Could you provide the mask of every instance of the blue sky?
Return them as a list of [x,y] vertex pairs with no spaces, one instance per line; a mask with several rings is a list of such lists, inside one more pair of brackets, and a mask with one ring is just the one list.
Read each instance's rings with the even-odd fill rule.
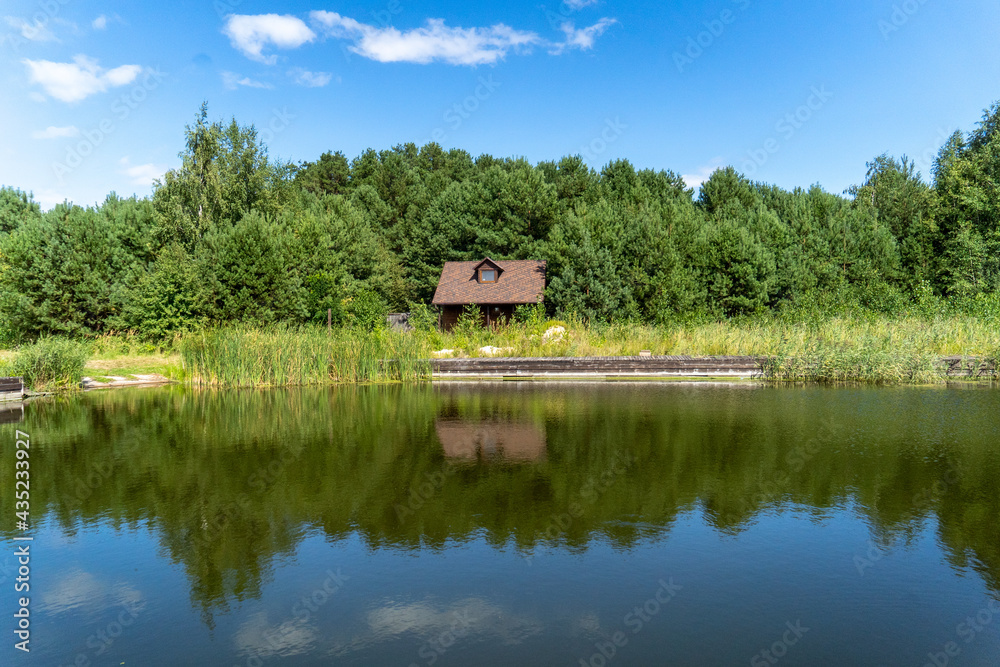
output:
[[1000,4],[993,0],[845,0],[836,3],[748,0],[644,4],[609,0],[579,0],[477,4],[407,0],[260,2],[253,0],[180,0],[170,3],[86,2],[82,0],[41,0],[0,5],[0,183],[31,191],[47,207],[66,198],[87,206],[109,193],[149,195],[153,178],[178,165],[184,129],[207,99],[211,116],[257,125],[275,157],[298,162],[338,149],[352,157],[369,147],[381,149],[412,141],[538,161],[579,153],[595,168],[622,157],[642,168],[671,169],[695,184],[717,167],[730,164],[753,178],[790,188],[818,183],[836,193],[864,178],[865,162],[883,152],[913,156],[925,174],[938,147],[954,129],[972,130],[985,107],[1000,99]]

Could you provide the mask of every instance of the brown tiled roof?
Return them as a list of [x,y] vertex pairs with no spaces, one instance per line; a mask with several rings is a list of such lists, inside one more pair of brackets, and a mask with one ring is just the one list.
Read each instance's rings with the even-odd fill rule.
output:
[[447,262],[442,269],[442,274],[433,299],[434,305],[495,304],[521,304],[542,302],[545,285],[545,274],[546,262],[530,260],[504,261],[491,261],[502,270],[496,283],[478,283],[476,269],[482,261]]

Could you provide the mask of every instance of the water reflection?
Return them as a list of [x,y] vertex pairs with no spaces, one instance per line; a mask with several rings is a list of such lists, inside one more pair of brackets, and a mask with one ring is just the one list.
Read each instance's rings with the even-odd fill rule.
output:
[[[32,433],[32,513],[72,536],[87,525],[148,526],[165,554],[184,569],[193,602],[203,610],[206,623],[233,602],[257,599],[280,559],[291,557],[309,531],[319,531],[330,541],[359,538],[371,549],[416,552],[484,538],[493,546],[530,554],[542,548],[585,550],[595,541],[626,551],[668,535],[679,515],[695,512],[720,533],[737,535],[750,529],[761,514],[795,509],[813,513],[817,522],[849,505],[866,519],[875,545],[888,548],[907,544],[932,525],[952,566],[977,570],[993,591],[1000,591],[1000,542],[997,538],[1000,396],[996,391],[797,389],[791,390],[660,387],[454,387],[448,386],[221,392],[181,390],[104,392],[29,404],[22,429]],[[53,610],[83,598],[72,591],[97,583],[70,574],[63,589],[45,601]],[[416,616],[400,605],[371,612],[372,622],[381,628]],[[0,528],[6,538],[14,535],[12,500],[6,493],[0,501]],[[288,631],[289,643],[308,646],[308,632]],[[4,437],[0,454],[10,462],[13,439]],[[447,611],[418,615],[424,623]],[[530,634],[531,622],[510,631]]]
[[13,424],[20,423],[23,419],[23,404],[20,402],[14,402],[10,403],[4,402],[0,402],[0,425],[5,424]]
[[479,461],[487,462],[498,461],[521,463],[542,461],[546,456],[545,434],[535,424],[492,421],[468,422],[460,420],[438,419],[435,424],[435,429],[445,457],[452,460]]

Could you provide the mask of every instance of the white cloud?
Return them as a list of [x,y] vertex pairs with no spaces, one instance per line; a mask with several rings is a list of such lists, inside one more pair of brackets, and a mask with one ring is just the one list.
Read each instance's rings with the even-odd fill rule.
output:
[[442,19],[428,19],[424,27],[402,32],[393,27],[380,28],[364,24],[332,12],[315,11],[311,13],[312,19],[323,26],[330,37],[341,39],[353,39],[357,42],[350,50],[364,57],[380,62],[405,62],[423,64],[439,61],[456,65],[470,65],[493,64],[504,58],[509,51],[529,48],[544,41],[536,33],[516,30],[501,23],[487,28],[454,28],[446,26]]
[[270,84],[252,79],[226,70],[221,73],[224,86],[229,90],[235,90],[241,86],[262,89],[270,89],[274,87]]
[[694,174],[686,174],[681,176],[687,186],[697,190],[704,182],[708,180],[715,171],[722,167],[724,161],[720,156],[711,160],[709,163],[698,168]]
[[50,30],[45,21],[36,20],[32,23],[20,18],[9,16],[5,16],[5,22],[11,27],[19,31],[22,37],[30,41],[36,41],[40,42],[51,41],[58,41],[54,33]]
[[104,587],[98,579],[89,573],[78,570],[74,570],[67,573],[60,574],[41,596],[42,600],[42,608],[47,612],[53,614],[64,613],[87,605],[91,605],[104,598]]
[[102,14],[93,20],[92,27],[97,30],[104,30],[107,26],[108,21],[108,17]]
[[229,37],[232,45],[250,59],[267,64],[276,64],[277,55],[264,56],[263,49],[272,43],[276,48],[292,49],[312,41],[316,38],[316,34],[299,18],[288,15],[267,14],[263,15],[228,15],[223,33]]
[[587,50],[593,48],[596,39],[604,33],[609,27],[618,22],[614,19],[607,18],[603,18],[595,24],[586,28],[576,29],[572,22],[566,22],[560,27],[566,36],[565,42],[554,46],[553,51],[558,53],[567,48],[578,48],[582,50]]
[[495,64],[510,52],[528,52],[532,46],[545,46],[553,54],[559,54],[568,49],[576,48],[584,50],[593,48],[596,39],[618,21],[603,17],[597,24],[577,30],[571,21],[564,23],[562,29],[566,36],[565,41],[553,42],[544,39],[534,32],[516,30],[504,24],[498,24],[488,27],[463,28],[446,26],[442,19],[428,19],[424,27],[403,31],[393,27],[378,27],[362,23],[334,12],[312,11],[309,16],[327,37],[354,41],[351,51],[369,59],[381,62],[404,62],[422,64],[441,62],[456,65],[471,65]]
[[50,126],[44,130],[32,132],[31,137],[35,139],[44,139],[71,138],[79,135],[79,129],[75,126],[68,126],[62,127]]
[[261,611],[252,616],[236,631],[233,641],[241,653],[259,656],[263,659],[274,656],[285,657],[304,654],[313,649],[318,636],[316,629],[300,618],[288,619],[277,625],[269,621],[266,612]]
[[339,39],[351,38],[369,31],[377,30],[372,26],[361,23],[348,17],[344,17],[335,12],[323,11],[314,11],[310,13],[310,17],[314,23],[319,23],[326,31],[328,36]]
[[129,177],[133,185],[150,187],[156,179],[162,178],[168,168],[150,163],[139,165],[132,165],[128,156],[122,158],[119,162],[122,168],[121,172]]
[[287,73],[296,84],[308,87],[322,87],[328,85],[332,79],[332,74],[324,72],[313,72],[300,68],[294,68]]
[[39,203],[44,211],[50,210],[59,204],[70,201],[70,197],[66,193],[49,189],[33,191],[35,201]]
[[579,10],[592,5],[597,4],[598,0],[564,0],[564,4],[574,10]]
[[22,61],[28,68],[30,81],[40,85],[49,96],[65,102],[77,102],[93,94],[106,91],[108,88],[126,85],[134,81],[143,69],[138,65],[125,65],[109,70],[99,67],[96,60],[83,55],[76,55],[71,63],[60,63],[43,60],[34,61],[26,59]]

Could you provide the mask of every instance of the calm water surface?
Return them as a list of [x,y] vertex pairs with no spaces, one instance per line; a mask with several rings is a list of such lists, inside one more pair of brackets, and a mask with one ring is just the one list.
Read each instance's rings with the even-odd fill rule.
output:
[[[21,423],[0,426],[0,604],[3,665],[595,665],[999,665],[1000,656],[1000,390],[772,388],[674,385],[443,385],[266,391],[120,390],[28,404]],[[31,434],[31,654],[15,651],[14,463],[15,427]]]

